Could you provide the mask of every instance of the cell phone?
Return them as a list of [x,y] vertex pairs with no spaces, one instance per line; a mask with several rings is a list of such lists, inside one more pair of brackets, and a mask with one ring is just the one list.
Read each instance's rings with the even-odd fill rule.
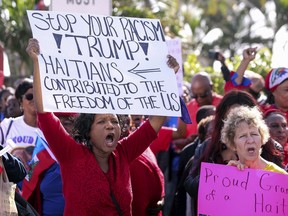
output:
[[214,50],[209,50],[208,55],[208,56],[210,59],[214,59],[217,60],[218,58],[219,52],[213,51]]

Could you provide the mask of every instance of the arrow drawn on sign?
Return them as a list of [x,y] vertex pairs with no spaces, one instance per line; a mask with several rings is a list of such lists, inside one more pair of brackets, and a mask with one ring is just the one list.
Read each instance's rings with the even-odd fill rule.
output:
[[151,73],[157,73],[161,72],[160,68],[156,68],[144,69],[140,69],[136,70],[136,69],[139,65],[141,63],[138,63],[135,67],[129,70],[128,71],[128,72],[136,75],[144,79],[145,79],[147,78],[140,74]]

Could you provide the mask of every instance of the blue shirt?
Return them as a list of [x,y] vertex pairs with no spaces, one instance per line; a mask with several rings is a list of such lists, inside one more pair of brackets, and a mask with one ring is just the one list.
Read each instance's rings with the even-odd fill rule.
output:
[[55,162],[45,173],[41,183],[40,185],[40,189],[42,198],[42,210],[43,216],[61,216],[63,215],[65,203],[62,191],[62,182],[60,170],[60,165]]

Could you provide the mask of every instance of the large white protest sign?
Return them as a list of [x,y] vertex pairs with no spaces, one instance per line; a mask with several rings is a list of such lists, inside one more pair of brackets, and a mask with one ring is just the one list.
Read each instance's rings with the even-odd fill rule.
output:
[[45,11],[27,11],[34,38],[38,39],[40,46],[39,65],[43,99],[43,104],[45,111],[53,111],[91,113],[104,113],[162,115],[171,116],[180,116],[181,110],[177,86],[176,77],[173,70],[167,66],[167,47],[163,30],[159,20],[104,16],[86,14]]

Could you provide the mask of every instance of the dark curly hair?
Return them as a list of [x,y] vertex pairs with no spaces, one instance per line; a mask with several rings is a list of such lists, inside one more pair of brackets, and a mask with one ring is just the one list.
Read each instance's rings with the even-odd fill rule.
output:
[[20,84],[16,87],[15,94],[16,99],[20,102],[22,102],[22,97],[27,91],[28,90],[31,88],[33,88],[33,80],[28,78],[26,78],[22,80]]

